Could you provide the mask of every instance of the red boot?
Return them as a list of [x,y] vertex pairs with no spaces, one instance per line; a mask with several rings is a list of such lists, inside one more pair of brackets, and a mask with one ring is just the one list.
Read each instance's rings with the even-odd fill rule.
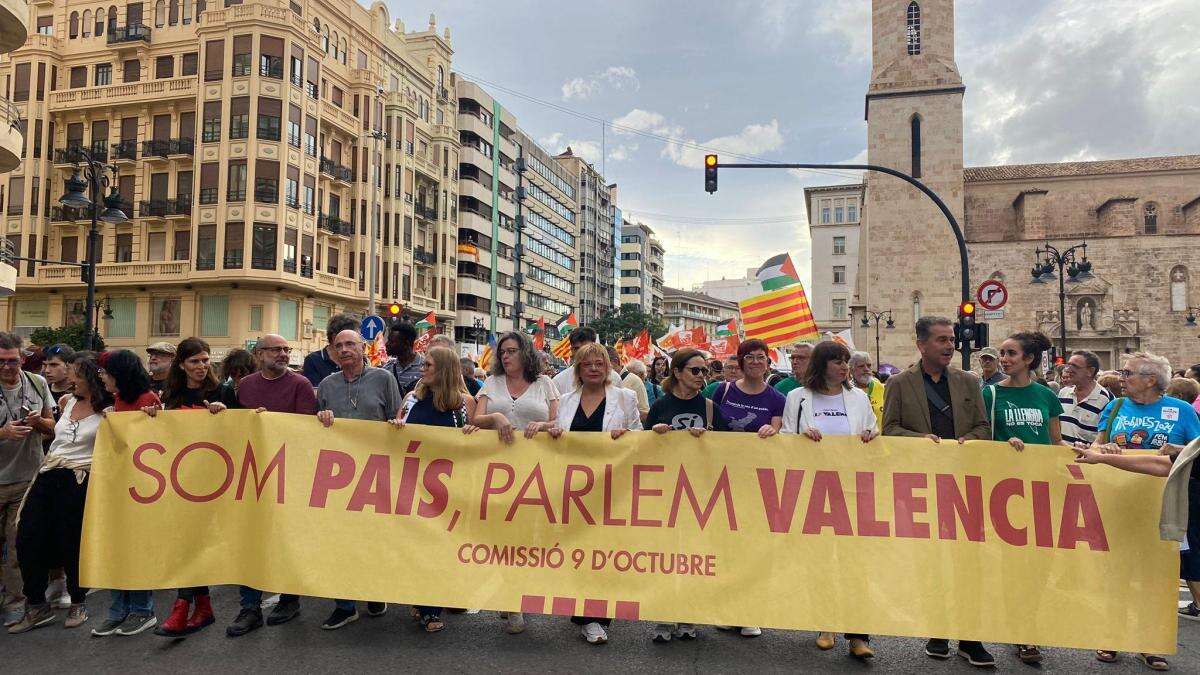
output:
[[155,633],[162,636],[173,637],[180,637],[185,636],[188,632],[188,612],[191,604],[186,600],[181,598],[175,601],[170,614],[168,618],[155,629]]
[[215,619],[213,613],[209,595],[195,595],[195,609],[191,616],[187,621],[187,632],[190,633],[198,631],[214,623]]

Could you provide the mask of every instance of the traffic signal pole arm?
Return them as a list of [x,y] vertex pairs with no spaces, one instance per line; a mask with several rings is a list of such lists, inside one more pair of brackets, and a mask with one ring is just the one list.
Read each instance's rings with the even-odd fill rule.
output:
[[[843,169],[872,171],[887,174],[901,179],[917,188],[933,201],[946,219],[956,239],[960,258],[961,276],[961,303],[971,302],[968,251],[963,233],[955,217],[940,197],[926,185],[909,174],[884,166],[865,164],[772,163],[736,163],[730,164],[717,162],[715,155],[708,155],[704,164],[714,172],[719,169]],[[964,370],[968,370],[970,366],[971,344],[962,347],[962,361]],[[711,192],[716,190],[714,174]]]

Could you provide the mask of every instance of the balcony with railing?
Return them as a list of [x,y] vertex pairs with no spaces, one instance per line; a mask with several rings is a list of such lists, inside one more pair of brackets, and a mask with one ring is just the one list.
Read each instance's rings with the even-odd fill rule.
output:
[[419,218],[432,221],[437,221],[437,211],[436,207],[431,207],[419,203],[414,206],[414,214]]
[[106,108],[117,105],[161,103],[169,100],[182,99],[194,99],[198,90],[198,79],[195,75],[127,83],[113,84],[48,92],[47,106],[49,110],[75,109],[99,107]]
[[318,229],[323,230],[335,235],[344,236],[348,237],[353,235],[353,229],[350,223],[335,216],[322,213],[318,214],[317,225]]
[[136,161],[138,153],[138,142],[135,140],[123,140],[112,144],[112,152],[111,154],[113,161]]
[[143,218],[158,218],[185,217],[191,215],[192,205],[190,196],[182,196],[172,199],[155,199],[140,202],[138,214]]
[[147,26],[139,24],[137,25],[118,27],[110,27],[107,36],[107,44],[111,46],[129,43],[135,43],[140,41],[149,43],[151,38],[151,29]]
[[331,159],[325,157],[321,157],[319,163],[319,169],[321,173],[328,175],[339,181],[349,184],[353,182],[353,172],[351,168],[338,164]]
[[146,140],[141,145],[143,158],[160,158],[164,159],[174,156],[194,156],[195,139],[189,138],[174,139]]
[[65,206],[55,206],[51,208],[50,222],[73,222],[89,220],[91,215],[84,209]]
[[[168,262],[144,262],[102,263],[97,265],[96,276],[99,282],[107,284],[126,282],[132,284],[145,284],[149,282],[185,280],[191,269],[191,263],[187,261],[170,261]],[[36,271],[35,283],[58,287],[66,284],[83,285],[79,267],[75,265],[40,265]]]
[[413,249],[413,258],[415,262],[422,264],[431,266],[435,264],[437,260],[435,254],[426,250],[424,247],[419,246]]

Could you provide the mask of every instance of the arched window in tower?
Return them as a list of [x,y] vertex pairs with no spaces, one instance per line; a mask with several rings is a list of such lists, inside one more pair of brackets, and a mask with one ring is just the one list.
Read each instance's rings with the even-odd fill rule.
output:
[[68,34],[70,39],[76,39],[79,35],[79,12],[71,12],[69,19],[69,30]]
[[1152,201],[1144,205],[1144,234],[1156,234],[1158,229],[1157,225],[1158,205]]
[[440,64],[437,68],[437,79],[438,87],[441,88],[445,85],[444,69]]
[[155,28],[161,28],[166,24],[167,9],[165,0],[157,0],[155,7]]
[[104,31],[106,22],[106,10],[102,7],[96,11],[95,18],[95,35],[99,37],[104,35]]
[[906,23],[906,33],[907,53],[910,55],[917,55],[921,53],[921,13],[920,8],[917,2],[914,1],[909,3],[907,10]]
[[915,178],[921,178],[921,117],[915,113],[910,119],[911,166],[911,175]]
[[1189,280],[1188,269],[1184,266],[1180,265],[1173,268],[1170,273],[1170,293],[1171,311],[1180,312],[1186,311],[1190,305],[1190,295],[1188,287]]
[[922,297],[920,291],[914,291],[911,296],[914,322],[922,317]]
[[115,5],[110,5],[107,15],[107,30],[110,34],[115,30],[118,19],[117,9]]

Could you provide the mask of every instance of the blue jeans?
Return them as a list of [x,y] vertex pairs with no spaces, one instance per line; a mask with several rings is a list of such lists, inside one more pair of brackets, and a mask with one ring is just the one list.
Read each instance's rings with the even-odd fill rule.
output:
[[[240,586],[240,599],[242,609],[248,609],[261,610],[263,591],[244,586]],[[279,604],[282,605],[290,601],[298,601],[298,596],[289,594],[280,594]]]
[[336,599],[335,602],[335,606],[339,609],[343,609],[349,611],[356,611],[356,601],[352,600],[348,600]]
[[108,612],[108,618],[115,621],[122,620],[131,614],[150,615],[154,613],[153,606],[153,591],[135,591],[113,590],[110,593],[111,600]]

